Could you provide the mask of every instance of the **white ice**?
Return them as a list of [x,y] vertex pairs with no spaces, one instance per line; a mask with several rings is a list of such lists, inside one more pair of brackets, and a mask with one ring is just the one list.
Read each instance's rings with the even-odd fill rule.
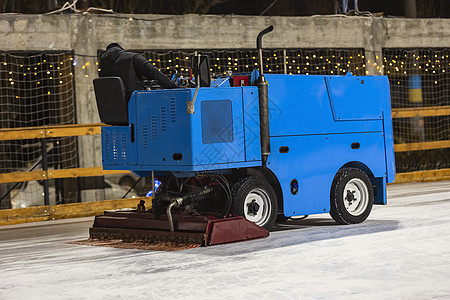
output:
[[88,228],[92,223],[92,218],[86,218],[0,227],[0,299],[232,299],[450,299],[450,180],[432,183],[408,184],[388,186],[388,206],[375,206],[368,220],[361,224],[349,226],[336,225],[328,215],[319,215],[300,221],[291,221],[278,225],[275,231],[266,239],[174,252],[161,252],[72,245],[64,242],[85,239],[88,235]]

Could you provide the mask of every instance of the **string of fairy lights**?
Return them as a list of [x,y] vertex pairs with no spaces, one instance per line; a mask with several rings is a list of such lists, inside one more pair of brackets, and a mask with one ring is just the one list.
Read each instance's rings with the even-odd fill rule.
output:
[[450,87],[450,78],[447,73],[450,72],[450,49],[383,49],[383,73],[388,76],[391,85],[392,101],[393,108],[410,107],[407,90],[410,88],[410,79],[417,75],[420,79],[420,83],[421,93],[423,97],[422,103],[418,104],[414,104],[411,106],[435,106],[450,105],[449,89]]
[[[264,71],[267,73],[288,74],[320,75],[337,74],[345,74],[348,70],[357,75],[365,75],[365,67],[363,49],[326,49],[312,50],[294,49],[280,50],[263,50]],[[207,55],[210,61],[210,70],[213,74],[220,75],[225,74],[229,71],[236,73],[248,73],[258,66],[258,59],[256,50],[203,50],[198,52]],[[155,67],[161,70],[167,70],[175,68],[183,75],[189,75],[190,62],[195,51],[169,51],[165,52],[157,51],[146,51],[142,53]]]
[[[76,123],[75,113],[73,52],[39,52],[23,53],[0,52],[0,120],[1,128],[15,128],[54,125],[62,125]],[[42,148],[40,140],[13,140],[0,142],[0,172],[14,172],[26,170],[38,160],[42,154]],[[77,156],[76,137],[47,139],[48,147],[54,150],[49,150],[48,155],[49,166],[75,166]]]
[[74,122],[74,112],[73,77],[74,73],[72,52],[60,52],[18,53],[0,52],[0,105],[3,112],[9,112],[9,115],[3,114],[2,125],[7,124],[11,127],[23,127],[49,125],[70,124]]
[[[394,73],[403,73],[404,75],[408,75],[407,67],[411,67],[411,63],[413,67],[423,71],[424,72],[429,72],[434,74],[440,70],[442,73],[446,73],[445,67],[450,65],[448,62],[449,55],[439,55],[437,54],[428,56],[425,54],[422,56],[414,54],[410,54],[409,58],[412,57],[412,61],[408,61],[408,54],[405,54],[400,57],[397,55],[389,60],[385,55],[384,60],[384,64],[383,66],[386,70],[387,74]],[[407,65],[409,62],[409,66]]]
[[[392,56],[388,54],[383,56],[383,62],[381,66],[377,63],[379,56],[375,56],[375,62],[366,59],[363,49],[319,49],[315,50],[295,49],[285,50],[264,50],[263,54],[265,73],[277,73],[313,75],[333,75],[346,74],[349,70],[355,75],[370,75],[366,65],[370,64],[377,73],[389,76],[406,75],[421,73],[425,75],[443,73],[448,72],[449,63],[448,54],[415,54],[416,50],[410,50],[405,54]],[[224,74],[228,71],[239,73],[250,72],[257,66],[258,61],[256,50],[205,50],[198,52],[208,55],[210,60],[211,72],[218,74]],[[26,66],[22,64],[9,67],[7,62],[0,55],[0,63],[2,75],[7,69],[9,74],[8,81],[12,86],[18,81],[36,81],[36,85],[40,85],[42,81],[32,79],[42,77],[40,73],[45,72],[49,80],[63,75],[60,68],[68,68],[68,64],[63,61],[57,62],[47,62],[46,58],[33,65]],[[160,70],[178,69],[181,74],[189,75],[190,62],[195,51],[145,51],[141,53],[156,67]],[[88,60],[83,63],[78,63],[73,57],[69,57],[75,70],[79,68],[85,70],[84,77],[88,78],[90,73],[86,71],[93,66],[98,69],[98,62],[93,63]],[[23,78],[14,77],[13,74],[22,74]],[[59,80],[58,84],[68,84],[62,80]],[[396,81],[396,85],[401,85],[402,81]],[[439,84],[439,80],[435,80],[434,84]],[[68,75],[73,76],[72,70]],[[48,94],[53,93],[49,89]]]
[[[431,76],[435,77],[432,83],[435,85],[439,85],[441,83],[446,83],[441,80],[446,76],[438,76],[443,75],[450,69],[449,51],[444,49],[440,50],[394,50],[386,49],[383,59],[384,65],[383,63],[384,74],[390,77],[396,78],[414,75]],[[392,82],[397,85],[406,84],[401,79]]]

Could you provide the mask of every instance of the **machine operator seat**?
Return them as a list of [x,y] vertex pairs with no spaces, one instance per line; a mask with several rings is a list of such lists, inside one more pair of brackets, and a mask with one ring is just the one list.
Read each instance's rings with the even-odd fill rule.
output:
[[95,95],[100,118],[103,123],[110,125],[128,125],[128,101],[125,95],[125,88],[122,79],[119,77],[101,77],[93,80]]

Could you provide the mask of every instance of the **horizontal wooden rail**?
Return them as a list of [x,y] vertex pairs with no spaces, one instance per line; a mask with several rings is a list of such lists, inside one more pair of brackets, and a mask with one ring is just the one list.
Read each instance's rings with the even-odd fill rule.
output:
[[443,116],[450,115],[450,106],[435,106],[433,107],[418,107],[410,108],[392,109],[392,117],[395,118],[409,118],[419,116],[423,117],[434,116]]
[[32,171],[28,172],[20,172],[6,173],[0,174],[0,183],[10,183],[14,182],[33,181],[42,180],[47,179],[47,172],[45,171]]
[[88,168],[67,169],[53,170],[48,170],[48,179],[65,178],[84,177],[93,176],[97,176],[113,174],[130,173],[130,171],[126,170],[105,170],[104,171],[102,167],[92,167]]
[[[36,127],[14,128],[0,129],[0,141],[43,138],[95,135],[101,134],[101,126],[108,126],[99,122],[95,124],[77,124]],[[21,172],[6,173],[0,174],[0,183],[7,183],[39,180],[61,178],[69,178],[91,176],[98,176],[112,174],[129,173],[129,171],[115,171],[105,170],[101,167],[93,167],[89,168],[81,168],[54,170],[43,171]]]
[[34,181],[48,179],[65,178],[84,177],[95,176],[99,176],[111,174],[131,173],[127,170],[105,170],[101,167],[91,167],[89,168],[79,168],[69,169],[51,170],[43,171],[21,172],[6,173],[0,174],[0,183],[10,183],[15,182]]
[[13,140],[18,140],[40,138],[65,137],[72,136],[76,136],[97,135],[101,133],[101,127],[107,125],[98,123],[96,124],[80,124],[64,125],[52,126],[36,127],[14,128],[0,129],[0,141]]
[[416,143],[398,144],[394,144],[394,151],[397,152],[415,151],[422,150],[441,149],[446,148],[450,148],[450,140],[444,140],[444,141],[422,142]]
[[450,180],[450,168],[445,169],[431,170],[400,173],[396,174],[394,183],[399,183],[420,182],[425,182],[445,180]]
[[79,217],[93,216],[102,214],[106,210],[129,208],[136,208],[140,200],[146,200],[145,204],[146,208],[151,208],[151,197],[135,197],[137,198],[132,198],[112,200],[108,200],[93,202],[88,202],[65,204],[50,206],[41,206],[25,208],[0,210],[0,225],[9,225],[22,223],[43,221]]

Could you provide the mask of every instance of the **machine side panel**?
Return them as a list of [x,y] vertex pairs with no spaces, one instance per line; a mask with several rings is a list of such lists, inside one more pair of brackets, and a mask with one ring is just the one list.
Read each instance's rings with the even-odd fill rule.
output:
[[117,169],[117,166],[128,166],[136,164],[136,149],[135,145],[131,141],[131,126],[103,126],[101,131],[102,155],[102,162],[105,169]]
[[[241,87],[227,88],[200,88],[195,103],[195,114],[187,114],[187,101],[192,101],[194,89],[143,91],[135,92],[133,100],[130,104],[130,125],[134,125],[136,132],[135,137],[138,156],[136,165],[128,168],[122,168],[138,171],[177,171],[184,172],[259,166],[261,161],[252,160],[246,162],[244,131],[243,93]],[[252,87],[253,93],[258,89]],[[252,155],[257,158],[257,153]]]
[[[332,182],[337,171],[346,163],[355,161],[363,163],[371,170],[375,177],[385,177],[385,167],[384,140],[382,132],[339,134],[279,137],[271,137],[271,155],[269,155],[267,167],[277,176],[282,188],[284,203],[284,215],[292,216],[330,212],[330,191]],[[294,178],[298,181],[299,189],[296,195],[291,194],[291,182]],[[352,143],[359,143],[359,149],[352,149]]]
[[258,89],[255,87],[242,87],[243,107],[244,107],[243,114],[244,124],[245,146],[245,161],[261,161],[261,148],[260,135],[259,106]]
[[[222,168],[230,168],[233,163],[245,161],[243,117],[242,96],[242,92],[240,87],[228,88],[204,88],[199,90],[195,104],[195,114],[190,115],[191,122],[192,154],[192,164],[194,167],[202,165],[222,164]],[[194,93],[190,93],[192,98]],[[226,166],[231,163],[230,167]]]
[[377,120],[361,120],[350,122],[335,122],[334,120],[324,76],[285,75],[271,74],[267,74],[266,78],[269,84],[270,135],[271,136],[277,136],[315,134],[343,133],[375,131],[382,131],[382,123]]
[[136,132],[136,141],[138,149],[138,165],[163,165],[167,166],[192,164],[191,122],[190,117],[186,112],[186,101],[189,99],[190,91],[185,89],[183,90],[167,90],[143,91],[136,93],[136,105],[134,109],[136,116],[135,124]]

